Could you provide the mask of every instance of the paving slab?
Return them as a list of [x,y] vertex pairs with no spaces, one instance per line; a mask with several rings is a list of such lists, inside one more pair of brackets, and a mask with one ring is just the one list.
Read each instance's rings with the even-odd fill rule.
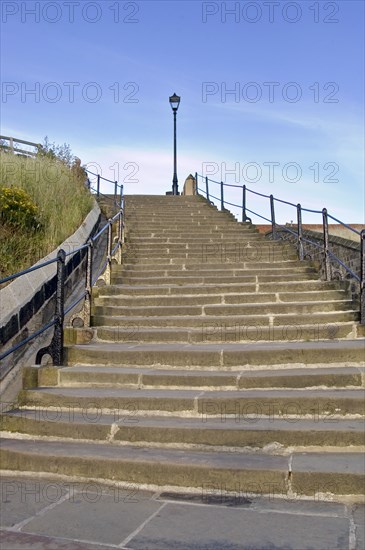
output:
[[177,504],[165,506],[138,534],[127,542],[126,546],[134,550],[285,550],[319,550],[332,549],[345,550],[349,548],[348,522],[346,518],[319,517],[312,515],[296,517],[280,513],[256,513],[250,510],[214,507],[184,506]]
[[127,490],[124,497],[122,490],[118,495],[106,495],[99,492],[84,491],[73,495],[72,500],[68,499],[61,503],[44,515],[35,518],[26,525],[26,532],[62,538],[90,541],[117,545],[161,507],[160,503],[150,499],[140,499],[137,492],[133,497],[129,497]]
[[355,527],[355,550],[363,550],[365,547],[365,504],[360,504],[355,507],[353,514],[353,518]]
[[8,478],[4,476],[0,480],[1,502],[0,527],[12,527],[39,513],[51,504],[57,501],[67,493],[67,488],[58,484],[34,478],[29,479],[15,478]]
[[82,542],[74,540],[60,539],[52,537],[36,535],[25,533],[0,530],[1,546],[2,550],[110,550],[110,546],[101,545],[89,542]]

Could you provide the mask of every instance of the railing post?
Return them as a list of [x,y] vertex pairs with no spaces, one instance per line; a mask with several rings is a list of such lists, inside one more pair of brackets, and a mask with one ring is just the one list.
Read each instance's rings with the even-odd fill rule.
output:
[[64,250],[60,249],[57,255],[57,278],[56,299],[55,316],[56,320],[54,337],[55,339],[55,348],[53,362],[54,365],[59,366],[63,364],[63,358],[64,354],[63,351],[64,337],[63,333],[64,317],[64,296],[65,274],[65,264],[66,254]]
[[112,243],[113,245],[112,238],[112,222],[110,218],[108,221],[108,227],[107,248],[107,263],[104,275],[104,280],[106,285],[110,285],[111,281],[111,265]]
[[274,197],[271,193],[270,198],[270,206],[271,214],[272,232],[272,238],[275,239],[276,239],[277,235],[276,234],[276,229],[275,214],[274,201]]
[[297,204],[297,240],[298,256],[300,261],[304,261],[304,252],[302,236],[302,217],[301,204]]
[[118,193],[117,192],[118,183],[116,180],[114,183],[114,199],[116,202],[117,196]]
[[124,230],[123,215],[123,211],[122,208],[119,212],[118,222],[117,235],[118,248],[115,257],[118,264],[122,264],[122,246],[124,242]]
[[328,220],[327,209],[324,207],[322,211],[323,225],[324,250],[324,273],[326,282],[331,280],[331,267],[329,255],[329,243],[328,224]]
[[246,214],[246,185],[243,185],[242,190],[242,222],[246,222],[247,217]]
[[224,209],[224,186],[222,181],[220,182],[221,192],[221,211],[225,210]]
[[54,332],[50,345],[39,350],[36,356],[35,364],[40,364],[43,356],[47,354],[51,356],[53,361],[53,366],[61,366],[64,361],[64,336],[63,332],[64,324],[64,296],[65,274],[65,262],[66,254],[64,250],[60,249],[57,255],[57,265],[55,307],[55,319]]
[[124,197],[123,190],[124,189],[123,184],[120,187],[120,208],[123,208]]
[[84,307],[84,327],[90,327],[91,311],[91,306],[92,284],[92,274],[93,252],[93,242],[91,238],[87,243],[88,246],[87,251],[87,256],[86,279],[86,283],[85,287],[86,293]]
[[207,175],[205,179],[206,187],[206,195],[207,201],[210,201],[209,192],[209,181]]
[[99,198],[100,192],[100,176],[98,173],[97,178],[97,195]]
[[361,271],[360,278],[361,276],[360,285],[360,323],[365,326],[365,229],[363,229],[360,234],[361,244]]

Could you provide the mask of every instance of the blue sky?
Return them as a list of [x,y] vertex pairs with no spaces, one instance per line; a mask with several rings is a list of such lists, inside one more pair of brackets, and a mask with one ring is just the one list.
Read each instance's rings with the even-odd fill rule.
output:
[[[359,0],[321,1],[178,1],[63,1],[23,2],[3,0],[1,7],[2,55],[1,134],[41,143],[46,134],[52,142],[70,144],[73,152],[92,169],[101,171],[104,177],[124,181],[126,193],[163,193],[171,188],[173,116],[167,100],[174,91],[182,97],[178,115],[178,174],[180,191],[187,174],[197,172],[228,183],[245,183],[251,189],[316,209],[327,207],[330,213],[349,223],[364,223],[364,2]],[[268,204],[250,195],[248,206],[268,216]],[[278,220],[284,222],[295,219],[294,209],[278,207]],[[226,197],[233,202],[241,200],[233,189]],[[304,222],[321,222],[319,217],[306,215]]]

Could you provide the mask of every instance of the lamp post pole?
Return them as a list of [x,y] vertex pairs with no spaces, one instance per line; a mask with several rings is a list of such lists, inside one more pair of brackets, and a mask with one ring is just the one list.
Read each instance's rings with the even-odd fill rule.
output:
[[178,189],[177,166],[177,147],[176,126],[176,119],[177,109],[173,109],[174,123],[174,165],[173,182],[172,189],[173,195],[177,195],[179,194]]
[[180,102],[180,97],[174,93],[169,99],[170,104],[173,111],[174,123],[174,170],[173,174],[172,195],[179,195],[178,189],[177,166],[177,139],[176,124],[177,112]]

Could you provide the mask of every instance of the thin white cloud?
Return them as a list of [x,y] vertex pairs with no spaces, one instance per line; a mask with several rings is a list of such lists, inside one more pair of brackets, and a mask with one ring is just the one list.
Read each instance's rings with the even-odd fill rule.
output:
[[[171,190],[173,173],[173,158],[171,152],[163,149],[149,150],[141,148],[109,147],[99,147],[83,149],[79,146],[78,152],[83,164],[93,171],[97,171],[104,177],[113,181],[117,180],[124,184],[125,194],[163,194]],[[178,168],[179,188],[180,192],[188,175],[198,170],[201,163],[201,157],[188,152],[181,151],[178,157]],[[111,192],[113,185],[104,183],[102,188],[103,192]]]

